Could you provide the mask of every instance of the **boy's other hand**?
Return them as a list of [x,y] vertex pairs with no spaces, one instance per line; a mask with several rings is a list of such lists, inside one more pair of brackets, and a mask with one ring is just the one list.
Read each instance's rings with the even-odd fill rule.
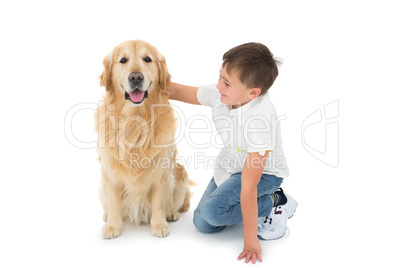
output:
[[252,260],[252,263],[255,264],[257,259],[260,261],[258,262],[262,262],[262,251],[258,238],[256,238],[256,241],[245,241],[244,248],[242,252],[238,257],[238,260],[245,258],[245,263],[249,263],[250,260]]

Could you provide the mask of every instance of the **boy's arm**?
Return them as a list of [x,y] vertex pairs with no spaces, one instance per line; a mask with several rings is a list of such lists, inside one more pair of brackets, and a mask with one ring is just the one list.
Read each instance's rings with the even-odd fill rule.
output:
[[188,86],[172,82],[167,88],[169,92],[169,98],[173,100],[176,100],[192,104],[200,105],[201,103],[198,101],[197,94],[198,87]]
[[252,262],[255,263],[257,258],[261,263],[262,261],[261,255],[262,251],[257,235],[258,221],[257,189],[257,186],[260,180],[268,155],[268,150],[265,154],[263,157],[258,153],[248,153],[242,173],[241,182],[241,207],[243,219],[244,239],[244,247],[243,251],[238,258],[239,260],[245,257],[247,264],[252,258]]

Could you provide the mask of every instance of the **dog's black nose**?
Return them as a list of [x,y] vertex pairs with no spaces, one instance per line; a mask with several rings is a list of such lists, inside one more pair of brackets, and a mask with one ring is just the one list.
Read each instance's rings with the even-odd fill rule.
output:
[[131,73],[130,73],[129,77],[129,81],[136,83],[142,82],[144,78],[143,74],[140,72],[133,72]]

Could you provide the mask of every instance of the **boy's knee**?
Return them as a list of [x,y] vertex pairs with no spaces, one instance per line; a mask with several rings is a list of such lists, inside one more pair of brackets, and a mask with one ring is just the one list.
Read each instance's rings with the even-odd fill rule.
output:
[[218,208],[211,208],[207,210],[203,213],[203,215],[205,219],[210,225],[214,226],[218,226],[222,225],[221,220],[221,215],[217,209]]
[[199,210],[198,209],[194,211],[193,222],[194,226],[198,229],[197,230],[203,233],[213,233],[218,232],[224,229],[226,227],[224,226],[215,226],[206,221],[205,219],[201,217],[201,214]]
[[205,201],[202,208],[202,215],[205,220],[210,224],[214,226],[222,226],[227,225],[228,213],[229,209],[224,209],[221,207],[222,201],[222,197],[220,196],[214,196]]

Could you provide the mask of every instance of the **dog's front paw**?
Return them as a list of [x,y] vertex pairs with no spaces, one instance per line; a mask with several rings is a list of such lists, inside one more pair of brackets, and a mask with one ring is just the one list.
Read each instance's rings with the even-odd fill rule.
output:
[[176,211],[176,213],[175,211],[172,215],[168,215],[167,217],[167,221],[176,221],[180,219],[181,213]]
[[159,237],[162,238],[167,236],[168,234],[169,236],[169,229],[167,223],[165,224],[157,224],[152,226],[152,232],[153,236]]
[[119,226],[114,226],[109,224],[105,224],[102,231],[102,237],[105,239],[109,239],[116,238],[116,237],[120,236],[121,232],[121,227]]

